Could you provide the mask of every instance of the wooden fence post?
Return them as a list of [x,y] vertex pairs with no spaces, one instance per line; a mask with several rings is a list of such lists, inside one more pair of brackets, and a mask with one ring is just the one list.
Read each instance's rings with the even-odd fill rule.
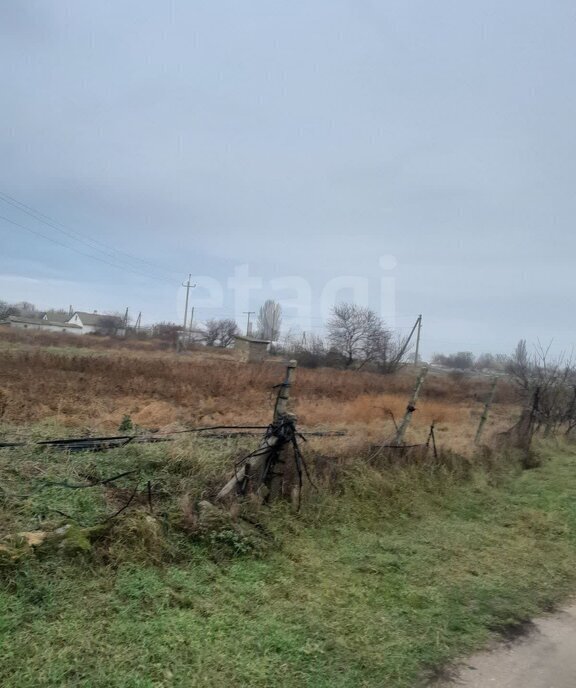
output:
[[297,366],[297,360],[290,360],[287,365],[285,381],[281,383],[274,408],[273,421],[277,420],[282,416],[287,414],[287,405],[290,394],[290,388],[293,384],[295,379],[295,373]]
[[498,379],[497,377],[494,377],[492,383],[488,396],[485,403],[483,412],[481,417],[479,423],[475,437],[474,444],[478,447],[483,432],[484,426],[488,418],[490,409],[492,405],[495,395]]
[[401,423],[397,430],[394,443],[398,445],[403,443],[406,431],[410,423],[413,412],[416,410],[416,404],[421,389],[429,369],[428,366],[424,366],[421,370],[413,390],[412,394]]
[[[240,468],[235,475],[219,492],[216,499],[221,500],[233,493],[245,489],[248,481],[255,477],[260,478],[269,456],[275,450],[275,446],[279,441],[278,437],[273,435],[264,438],[256,452]],[[272,422],[274,423],[288,416],[287,407],[290,395],[290,389],[294,381],[297,364],[296,360],[290,360],[287,365],[285,380],[280,384],[275,404]],[[270,475],[263,486],[263,493],[269,493],[276,476]],[[267,494],[261,494],[263,498]]]

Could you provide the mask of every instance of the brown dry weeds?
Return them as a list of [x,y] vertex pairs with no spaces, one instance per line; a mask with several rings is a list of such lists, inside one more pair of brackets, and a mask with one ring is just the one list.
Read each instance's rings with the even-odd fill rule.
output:
[[[86,429],[96,432],[114,432],[125,414],[138,425],[148,429],[197,424],[264,424],[269,422],[275,393],[274,387],[283,377],[282,361],[253,365],[238,364],[231,356],[199,351],[178,355],[153,349],[105,348],[105,338],[89,338],[98,342],[98,350],[45,347],[44,340],[54,342],[50,335],[27,337],[20,342],[12,333],[1,333],[0,341],[0,387],[4,422],[19,425],[48,420],[75,429]],[[299,369],[293,393],[293,407],[302,425],[347,429],[355,440],[379,442],[394,432],[390,413],[401,419],[416,372],[407,369],[393,376],[329,369]],[[434,420],[439,440],[460,451],[470,446],[490,382],[485,378],[429,374],[410,433],[412,440],[424,440],[430,425]],[[486,434],[507,428],[517,413],[513,391],[502,384]]]

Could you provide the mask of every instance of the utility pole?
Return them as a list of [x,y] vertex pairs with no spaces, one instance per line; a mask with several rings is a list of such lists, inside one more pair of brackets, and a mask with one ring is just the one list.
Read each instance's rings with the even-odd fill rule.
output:
[[419,362],[419,352],[421,332],[422,319],[422,315],[420,313],[417,320],[417,333],[415,353],[414,360],[416,366]]
[[141,312],[139,312],[135,325],[136,332],[137,331],[139,331],[141,326]]
[[184,320],[183,329],[186,333],[187,318],[188,312],[189,292],[191,288],[195,288],[197,284],[191,284],[191,274],[190,274],[187,282],[182,284],[182,286],[186,287],[186,294],[185,307]]
[[420,337],[421,321],[422,317],[423,316],[419,315],[413,326],[409,335],[405,340],[397,357],[400,362],[409,345],[411,341],[415,331],[418,330],[415,358],[415,362],[417,362],[419,350]]
[[128,323],[129,313],[129,309],[130,308],[126,307],[124,318],[124,326],[127,327]]
[[[262,502],[270,493],[270,488],[273,488],[273,493],[277,493],[281,485],[272,485],[274,478],[282,480],[284,463],[281,455],[273,457],[274,447],[279,441],[278,436],[273,435],[264,439],[259,449],[236,471],[234,476],[220,491],[216,497],[218,501],[235,494],[243,494],[249,486],[250,480],[258,480],[259,476],[265,479],[259,497]],[[288,413],[287,405],[289,400],[290,390],[293,384],[297,363],[294,359],[287,363],[285,381],[278,386],[278,391],[273,414],[273,425],[290,418],[295,423],[296,417]],[[267,475],[263,473],[270,458],[274,460],[270,470],[266,471]]]
[[256,313],[252,311],[242,312],[247,315],[247,316],[246,338],[250,336],[250,317]]
[[189,327],[187,335],[187,341],[189,345],[192,341],[193,320],[195,308],[192,305],[191,310],[191,311]]
[[397,430],[394,442],[395,445],[399,445],[403,444],[406,431],[410,423],[412,415],[416,409],[416,405],[419,395],[421,389],[428,372],[428,367],[424,365],[419,374],[409,402],[406,409],[405,414],[401,423]]

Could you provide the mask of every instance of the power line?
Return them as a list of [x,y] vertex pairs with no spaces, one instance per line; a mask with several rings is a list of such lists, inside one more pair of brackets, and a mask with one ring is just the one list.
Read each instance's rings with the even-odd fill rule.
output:
[[48,216],[32,207],[23,203],[3,192],[0,192],[0,199],[6,203],[31,216],[49,226],[79,242],[88,245],[91,249],[99,251],[119,262],[126,259],[119,259],[115,254],[125,255],[129,260],[135,260],[151,267],[156,270],[162,271],[169,275],[164,269],[129,253],[108,245],[98,240],[84,235],[72,229]]
[[[137,261],[167,275],[171,274],[163,268],[127,252],[113,247],[103,242],[85,235],[70,228],[36,209],[0,191],[0,200],[67,236],[80,243],[87,245],[90,249],[98,251],[120,263],[126,263],[126,259],[133,261]],[[126,258],[118,258],[117,254],[121,256],[126,256]]]
[[[186,332],[187,318],[188,312],[189,292],[191,288],[196,288],[197,284],[191,284],[191,274],[189,274],[188,280],[186,283],[182,283],[182,286],[186,288],[186,296],[185,305],[184,322],[183,329],[184,333]],[[190,325],[192,328],[192,317],[191,319]]]
[[87,253],[36,230],[14,221],[7,217],[0,215],[0,219],[10,223],[15,226],[25,230],[46,240],[75,252],[86,257],[96,260],[123,271],[127,270],[141,276],[172,284],[168,279],[162,278],[136,270],[132,268],[112,263],[98,256]]

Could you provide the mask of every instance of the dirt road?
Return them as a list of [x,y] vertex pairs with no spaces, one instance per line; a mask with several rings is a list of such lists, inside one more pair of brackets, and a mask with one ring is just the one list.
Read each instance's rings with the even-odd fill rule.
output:
[[531,630],[527,635],[510,643],[503,643],[490,650],[469,657],[461,666],[453,680],[434,684],[434,688],[576,688],[576,604],[560,612],[543,617],[535,621]]

